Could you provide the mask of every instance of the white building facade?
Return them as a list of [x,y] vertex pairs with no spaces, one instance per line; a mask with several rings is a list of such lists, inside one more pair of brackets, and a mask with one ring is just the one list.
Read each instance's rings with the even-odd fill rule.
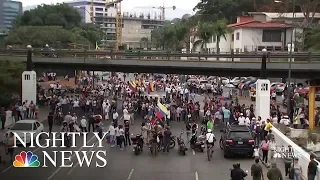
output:
[[[232,29],[231,33],[227,34],[225,40],[222,36],[219,44],[220,48],[220,52],[230,52],[232,51],[236,53],[246,52],[261,51],[264,47],[269,51],[287,51],[291,43],[291,33],[293,32],[292,38],[294,43],[300,41],[298,34],[303,32],[303,28],[301,28],[297,25],[302,24],[304,17],[302,13],[296,13],[294,19],[292,13],[271,13],[255,12],[250,14],[249,12],[250,16],[243,16],[237,18],[237,23],[227,25],[231,29]],[[208,52],[216,52],[217,47],[216,44],[215,37],[212,37],[211,41],[207,43],[206,47]],[[199,38],[195,36],[191,37],[190,48],[195,51],[199,51],[202,49],[199,47],[193,47],[193,43]],[[316,23],[319,23],[320,13],[316,13],[314,17]],[[291,25],[294,21],[295,26]]]

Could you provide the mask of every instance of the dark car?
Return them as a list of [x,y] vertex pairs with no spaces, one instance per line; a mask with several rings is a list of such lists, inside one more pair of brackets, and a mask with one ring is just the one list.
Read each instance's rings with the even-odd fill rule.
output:
[[230,125],[227,127],[221,130],[222,134],[219,142],[220,146],[220,147],[224,152],[224,157],[227,158],[231,156],[232,155],[248,155],[249,157],[253,157],[253,155],[255,144],[254,139],[250,130],[247,126],[243,125],[239,125],[233,124],[235,125]]

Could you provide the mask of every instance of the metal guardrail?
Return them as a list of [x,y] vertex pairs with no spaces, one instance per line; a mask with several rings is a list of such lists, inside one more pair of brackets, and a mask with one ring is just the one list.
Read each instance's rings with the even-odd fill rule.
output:
[[[33,57],[44,57],[48,54],[55,54],[55,57],[59,57],[88,58],[126,59],[161,59],[174,60],[186,58],[187,59],[198,59],[198,60],[210,58],[224,58],[229,59],[233,61],[237,58],[242,59],[248,59],[257,60],[262,58],[262,52],[233,53],[222,53],[218,54],[212,53],[185,53],[170,51],[117,51],[95,50],[90,50],[68,49],[58,49],[54,51],[47,51],[39,49],[32,49]],[[300,61],[309,62],[320,61],[320,53],[302,52],[292,52],[292,58],[295,58],[295,61]],[[288,62],[290,55],[288,52],[268,52],[267,57],[269,62],[274,61]],[[0,56],[27,56],[28,49],[0,49]]]

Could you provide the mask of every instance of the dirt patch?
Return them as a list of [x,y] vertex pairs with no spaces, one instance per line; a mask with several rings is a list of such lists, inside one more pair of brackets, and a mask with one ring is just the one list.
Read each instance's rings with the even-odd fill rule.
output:
[[78,86],[75,83],[75,78],[70,78],[69,81],[63,79],[59,79],[55,81],[40,82],[39,84],[44,88],[46,89],[50,87],[50,83],[51,84],[58,82],[63,86],[61,87],[70,87],[74,88]]

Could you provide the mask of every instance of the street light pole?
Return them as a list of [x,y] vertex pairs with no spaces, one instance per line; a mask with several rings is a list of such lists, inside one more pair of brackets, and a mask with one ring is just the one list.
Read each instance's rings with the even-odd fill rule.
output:
[[266,65],[267,53],[267,49],[263,48],[265,49],[262,49],[262,60],[261,64],[260,77],[262,79],[267,79]]
[[32,60],[32,47],[33,46],[29,45],[27,47],[27,58],[26,67],[26,71],[32,71],[33,67]]
[[294,27],[295,13],[295,8],[296,0],[293,0],[293,5],[292,20],[292,24],[291,37],[290,35],[291,41],[289,55],[289,66],[288,75],[287,97],[287,113],[290,117],[291,111],[291,79],[292,63],[292,48],[294,47],[293,44],[293,34],[294,30],[293,25]]

